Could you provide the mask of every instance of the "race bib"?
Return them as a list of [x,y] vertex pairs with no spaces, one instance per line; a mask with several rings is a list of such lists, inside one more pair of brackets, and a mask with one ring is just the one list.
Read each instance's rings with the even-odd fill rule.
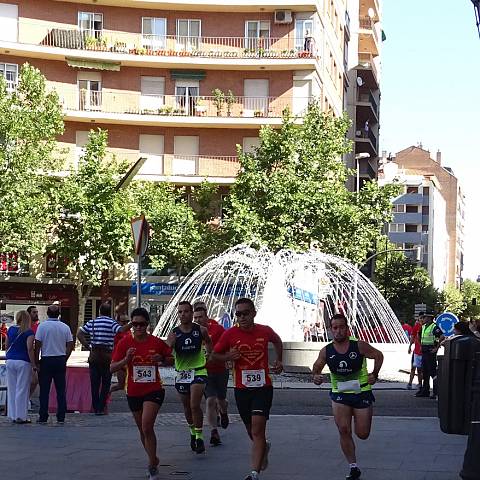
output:
[[152,383],[156,382],[156,366],[133,365],[133,375],[135,383]]
[[264,368],[259,370],[242,370],[242,384],[246,387],[261,387],[265,385],[265,372]]
[[191,384],[194,379],[195,375],[195,370],[193,369],[191,370],[187,370],[177,371],[175,383]]
[[354,379],[356,380],[352,380],[340,382],[337,383],[337,388],[339,392],[349,392],[360,393],[361,391],[360,383],[358,379]]

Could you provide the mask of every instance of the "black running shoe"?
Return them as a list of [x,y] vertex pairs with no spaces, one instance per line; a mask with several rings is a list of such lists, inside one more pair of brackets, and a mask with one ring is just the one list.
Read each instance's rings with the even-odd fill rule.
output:
[[196,441],[196,450],[195,450],[197,454],[200,454],[205,452],[205,447],[203,439],[198,438]]
[[211,433],[210,444],[211,445],[213,446],[217,446],[221,444],[222,443],[218,432],[215,428]]
[[197,446],[196,441],[196,436],[191,434],[190,437],[190,443],[191,449],[192,451],[196,451]]
[[227,428],[229,424],[229,420],[228,413],[224,413],[226,414],[221,414],[220,419],[221,417],[221,421],[220,423],[222,428],[225,429]]
[[347,477],[346,475],[346,480],[356,480],[360,478],[361,474],[361,472],[359,468],[357,467],[353,467],[350,469],[350,473]]

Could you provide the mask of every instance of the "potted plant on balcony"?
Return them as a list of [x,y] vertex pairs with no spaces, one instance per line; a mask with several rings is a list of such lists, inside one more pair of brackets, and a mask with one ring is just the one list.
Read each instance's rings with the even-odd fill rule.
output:
[[158,110],[158,114],[161,115],[171,115],[173,111],[173,108],[170,106],[165,106],[167,105],[160,107]]
[[197,116],[201,116],[205,114],[207,111],[207,107],[205,103],[205,100],[201,97],[199,97],[195,104],[195,111],[197,115]]
[[121,53],[126,53],[128,52],[127,48],[127,44],[125,42],[115,41],[112,49],[114,52]]
[[97,46],[97,40],[95,37],[88,35],[85,38],[85,49],[90,50],[95,50]]
[[232,91],[230,90],[229,89],[227,93],[225,96],[225,100],[227,111],[227,116],[230,117],[231,115],[231,111],[232,105],[236,102],[236,98]]
[[217,88],[212,91],[213,98],[213,102],[217,110],[217,116],[221,116],[223,105],[225,102],[225,95],[223,91],[218,88]]
[[262,117],[264,116],[264,112],[261,110],[255,110],[254,113],[254,117]]

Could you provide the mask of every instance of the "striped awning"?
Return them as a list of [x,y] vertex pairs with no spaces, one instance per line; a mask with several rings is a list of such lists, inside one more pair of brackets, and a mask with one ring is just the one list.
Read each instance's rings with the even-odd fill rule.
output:
[[120,71],[121,63],[103,62],[98,62],[90,60],[79,59],[75,58],[68,58],[67,56],[66,60],[68,65],[75,68],[82,68],[98,70]]

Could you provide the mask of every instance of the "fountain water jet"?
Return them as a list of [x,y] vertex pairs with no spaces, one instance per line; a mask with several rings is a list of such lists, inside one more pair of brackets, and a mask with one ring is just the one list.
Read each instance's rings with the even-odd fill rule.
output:
[[313,339],[319,342],[328,341],[328,320],[334,313],[343,312],[349,321],[351,334],[357,338],[374,343],[408,343],[400,323],[386,301],[373,284],[353,265],[344,259],[333,255],[325,254],[314,249],[300,253],[287,250],[282,250],[275,254],[264,248],[256,249],[248,245],[238,245],[227,250],[218,256],[210,257],[197,267],[186,277],[167,306],[154,333],[159,336],[166,336],[178,322],[177,305],[180,300],[195,301],[201,300],[206,303],[210,316],[226,326],[231,326],[235,300],[241,297],[248,297],[254,301],[257,311],[256,321],[270,326],[287,342],[301,342]]

